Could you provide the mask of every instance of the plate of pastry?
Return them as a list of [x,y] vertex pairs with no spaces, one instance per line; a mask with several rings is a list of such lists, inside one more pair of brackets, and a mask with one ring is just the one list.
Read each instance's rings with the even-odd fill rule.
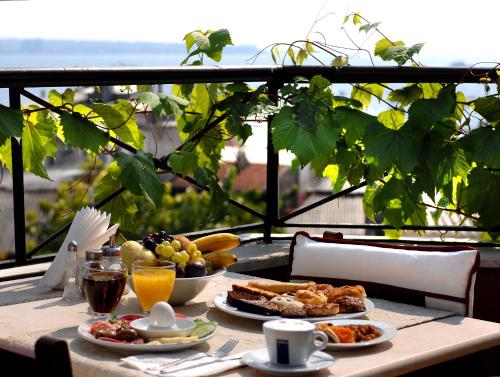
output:
[[213,300],[215,307],[226,313],[240,317],[265,321],[283,318],[300,318],[312,322],[318,322],[336,319],[345,319],[361,317],[374,309],[374,303],[366,297],[365,289],[361,285],[334,287],[329,284],[318,284],[314,282],[299,283],[285,282],[273,282],[261,280],[254,280],[241,284],[232,284],[232,290],[216,295]]

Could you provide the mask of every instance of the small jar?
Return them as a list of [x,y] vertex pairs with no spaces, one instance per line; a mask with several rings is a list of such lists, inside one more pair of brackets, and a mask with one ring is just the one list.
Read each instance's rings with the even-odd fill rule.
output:
[[[110,239],[108,246],[102,248],[102,263],[105,268],[111,270],[120,271],[124,270],[128,272],[127,268],[122,261],[120,253],[121,248],[115,244],[115,236],[113,235]],[[128,283],[125,287],[123,294],[128,294],[129,290]]]
[[84,272],[85,268],[89,268],[95,270],[104,270],[104,266],[102,263],[102,250],[97,249],[95,250],[87,250],[85,253],[85,262],[80,266],[79,271],[79,276],[78,280],[79,286],[79,290],[82,297],[85,297],[84,280]]

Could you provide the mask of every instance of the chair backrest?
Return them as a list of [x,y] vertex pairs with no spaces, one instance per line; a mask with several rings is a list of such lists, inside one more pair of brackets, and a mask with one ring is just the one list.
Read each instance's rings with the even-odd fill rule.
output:
[[67,344],[65,341],[48,336],[43,336],[36,341],[34,355],[23,352],[4,349],[0,349],[0,360],[8,362],[9,370],[11,370],[13,375],[17,375],[21,376],[28,375],[36,375],[56,377],[72,377],[72,372],[69,352]]
[[369,296],[384,298],[455,312],[467,316],[473,316],[475,274],[479,266],[479,251],[469,246],[416,246],[366,242],[314,237],[304,232],[297,232],[292,242],[290,253],[290,280],[311,280],[339,285],[349,285],[360,284],[364,286]]

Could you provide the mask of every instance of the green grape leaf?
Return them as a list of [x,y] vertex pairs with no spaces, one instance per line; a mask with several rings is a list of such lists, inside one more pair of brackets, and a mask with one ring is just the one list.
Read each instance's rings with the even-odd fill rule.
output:
[[73,90],[68,88],[63,93],[59,93],[57,90],[53,89],[49,92],[48,97],[50,104],[54,106],[62,106],[66,104],[74,105],[74,92]]
[[[135,225],[133,221],[134,217],[138,210],[138,208],[134,197],[123,192],[101,207],[102,210],[111,214],[111,221],[114,223],[119,223],[120,229],[129,230],[133,230]],[[96,204],[101,201],[120,188],[121,188],[121,184],[118,178],[121,172],[116,162],[112,162],[107,169],[107,174],[97,182],[96,186],[94,199]]]
[[353,16],[353,20],[352,20],[354,25],[357,25],[361,23],[362,19],[361,15],[360,14],[356,12]]
[[442,85],[438,83],[420,83],[422,84],[418,84],[422,90],[423,96],[426,99],[437,98],[440,92],[443,88],[443,85]]
[[384,220],[396,228],[401,228],[402,225],[409,223],[416,225],[426,225],[426,216],[425,209],[416,203],[420,200],[420,196],[416,191],[412,190],[408,182],[402,179],[392,176],[387,182],[379,186],[374,194],[373,201],[373,208],[376,213],[380,213],[384,216]]
[[477,112],[489,122],[498,122],[500,119],[500,99],[496,97],[488,97],[486,98],[479,98],[475,100],[475,105],[474,110]]
[[490,127],[479,127],[471,132],[461,139],[462,144],[465,150],[469,152],[473,161],[480,165],[488,165],[496,168],[500,167],[500,130]]
[[11,146],[11,142],[10,138],[6,140],[6,142],[1,146],[0,147],[0,166],[2,167],[6,167],[11,173],[12,171],[12,157]]
[[99,103],[94,103],[94,110],[102,119],[106,127],[117,135],[120,140],[132,146],[137,149],[143,149],[144,145],[144,134],[140,130],[134,118],[135,108],[128,101],[121,99],[110,105]]
[[305,60],[307,59],[308,55],[307,51],[301,48],[297,54],[297,63],[300,65],[302,65]]
[[400,65],[404,64],[414,56],[412,55],[419,53],[424,44],[422,43],[416,44],[410,47],[405,46],[402,41],[392,42],[385,38],[383,38],[377,42],[375,48],[375,55],[381,57],[383,61],[388,61],[393,60]]
[[437,99],[419,99],[413,102],[408,111],[409,118],[407,123],[411,126],[428,130],[438,121],[453,114],[456,102],[454,96],[454,87],[442,88]]
[[330,65],[336,68],[341,68],[348,65],[349,64],[349,60],[347,56],[341,55],[340,55],[332,59]]
[[143,92],[147,92],[151,91],[152,87],[152,85],[148,84],[145,84],[141,85],[137,85],[137,92],[139,93]]
[[173,170],[173,171],[182,175],[186,176],[194,172],[198,165],[198,155],[194,152],[179,151],[175,151],[175,152],[171,154],[168,161],[169,165]]
[[329,153],[334,148],[340,133],[340,129],[333,126],[332,119],[318,123],[315,133],[309,132],[297,122],[294,116],[293,108],[285,105],[273,119],[271,124],[272,128],[273,144],[276,150],[286,149],[291,151],[295,154],[303,167],[318,155]]
[[183,60],[182,65],[186,64],[190,57],[198,54],[203,53],[213,60],[219,62],[222,56],[222,50],[228,45],[233,45],[228,29],[220,29],[215,31],[208,31],[204,33],[198,30],[188,34],[185,36],[186,44],[189,52],[195,42],[197,47],[198,48],[193,51]]
[[404,42],[400,41],[392,42],[386,38],[383,38],[377,42],[375,46],[374,55],[379,56],[384,60],[391,60],[385,58],[388,49],[395,46],[405,46]]
[[337,107],[333,117],[335,122],[345,129],[345,138],[348,146],[354,145],[356,141],[360,139],[364,135],[365,131],[369,124],[377,122],[377,118],[364,112],[346,107]]
[[498,194],[500,191],[500,175],[486,171],[480,168],[475,168],[470,172],[468,179],[468,185],[464,190],[459,203],[465,212],[471,215],[475,214],[479,214],[480,218],[480,223],[489,228],[500,225],[500,202],[498,199]]
[[160,105],[160,99],[159,94],[151,92],[142,92],[137,95],[136,99],[138,102],[148,106],[152,109],[154,109]]
[[397,110],[392,109],[379,113],[378,118],[379,122],[380,122],[390,129],[397,130],[403,126],[405,120],[405,116],[404,112]]
[[435,148],[432,148],[426,161],[430,173],[429,177],[432,177],[435,187],[441,188],[451,182],[454,177],[459,177],[466,178],[471,167],[463,150],[458,143],[448,143],[444,145],[437,144]]
[[401,106],[405,107],[421,97],[423,93],[421,87],[416,84],[412,84],[404,87],[404,88],[394,90],[388,94],[388,100],[396,102],[399,102]]
[[56,122],[47,110],[43,112],[37,112],[30,115],[30,121],[25,123],[22,136],[23,160],[23,165],[25,170],[43,178],[50,179],[43,163],[47,157],[54,157],[58,149],[56,135]]
[[210,180],[210,185],[209,183],[211,197],[210,206],[210,211],[211,217],[215,219],[219,217],[224,207],[224,205],[229,199],[228,194],[222,190],[218,183],[214,180]]
[[135,195],[139,196],[143,195],[158,207],[161,203],[164,191],[164,187],[157,175],[152,156],[139,150],[136,154],[130,155],[120,152],[116,153],[115,159],[121,169],[120,178],[121,183],[131,192]]
[[361,102],[363,109],[365,109],[369,107],[373,95],[374,96],[379,98],[383,98],[382,97],[384,93],[384,86],[377,84],[357,84],[359,85],[354,85],[351,94],[351,98],[352,98]]
[[13,137],[21,137],[23,129],[23,115],[21,110],[14,109],[4,106],[0,104],[0,145],[3,145],[8,138]]
[[365,31],[367,34],[370,30],[378,28],[378,26],[382,23],[380,22],[377,22],[373,23],[368,23],[360,27],[359,29],[360,33],[361,31]]
[[99,153],[100,149],[107,143],[109,138],[108,134],[99,129],[95,124],[82,117],[80,114],[76,113],[70,114],[66,112],[60,113],[60,123],[61,123],[66,143],[71,145],[76,148],[87,149],[95,153]]
[[394,163],[404,174],[409,172],[418,164],[419,146],[413,135],[407,131],[407,127],[404,126],[397,130],[392,130],[379,123],[371,123],[367,128],[364,139],[365,143],[365,152],[369,162],[375,165],[382,170],[388,170]]

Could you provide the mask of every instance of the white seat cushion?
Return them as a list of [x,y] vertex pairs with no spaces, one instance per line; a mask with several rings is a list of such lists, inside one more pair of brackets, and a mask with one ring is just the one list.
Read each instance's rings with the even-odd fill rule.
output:
[[291,265],[290,278],[297,280],[320,278],[336,280],[346,284],[355,283],[382,287],[425,297],[425,306],[453,311],[463,315],[472,315],[475,275],[479,266],[479,251],[469,246],[422,246],[418,247],[311,237],[306,232],[296,232],[290,251]]

